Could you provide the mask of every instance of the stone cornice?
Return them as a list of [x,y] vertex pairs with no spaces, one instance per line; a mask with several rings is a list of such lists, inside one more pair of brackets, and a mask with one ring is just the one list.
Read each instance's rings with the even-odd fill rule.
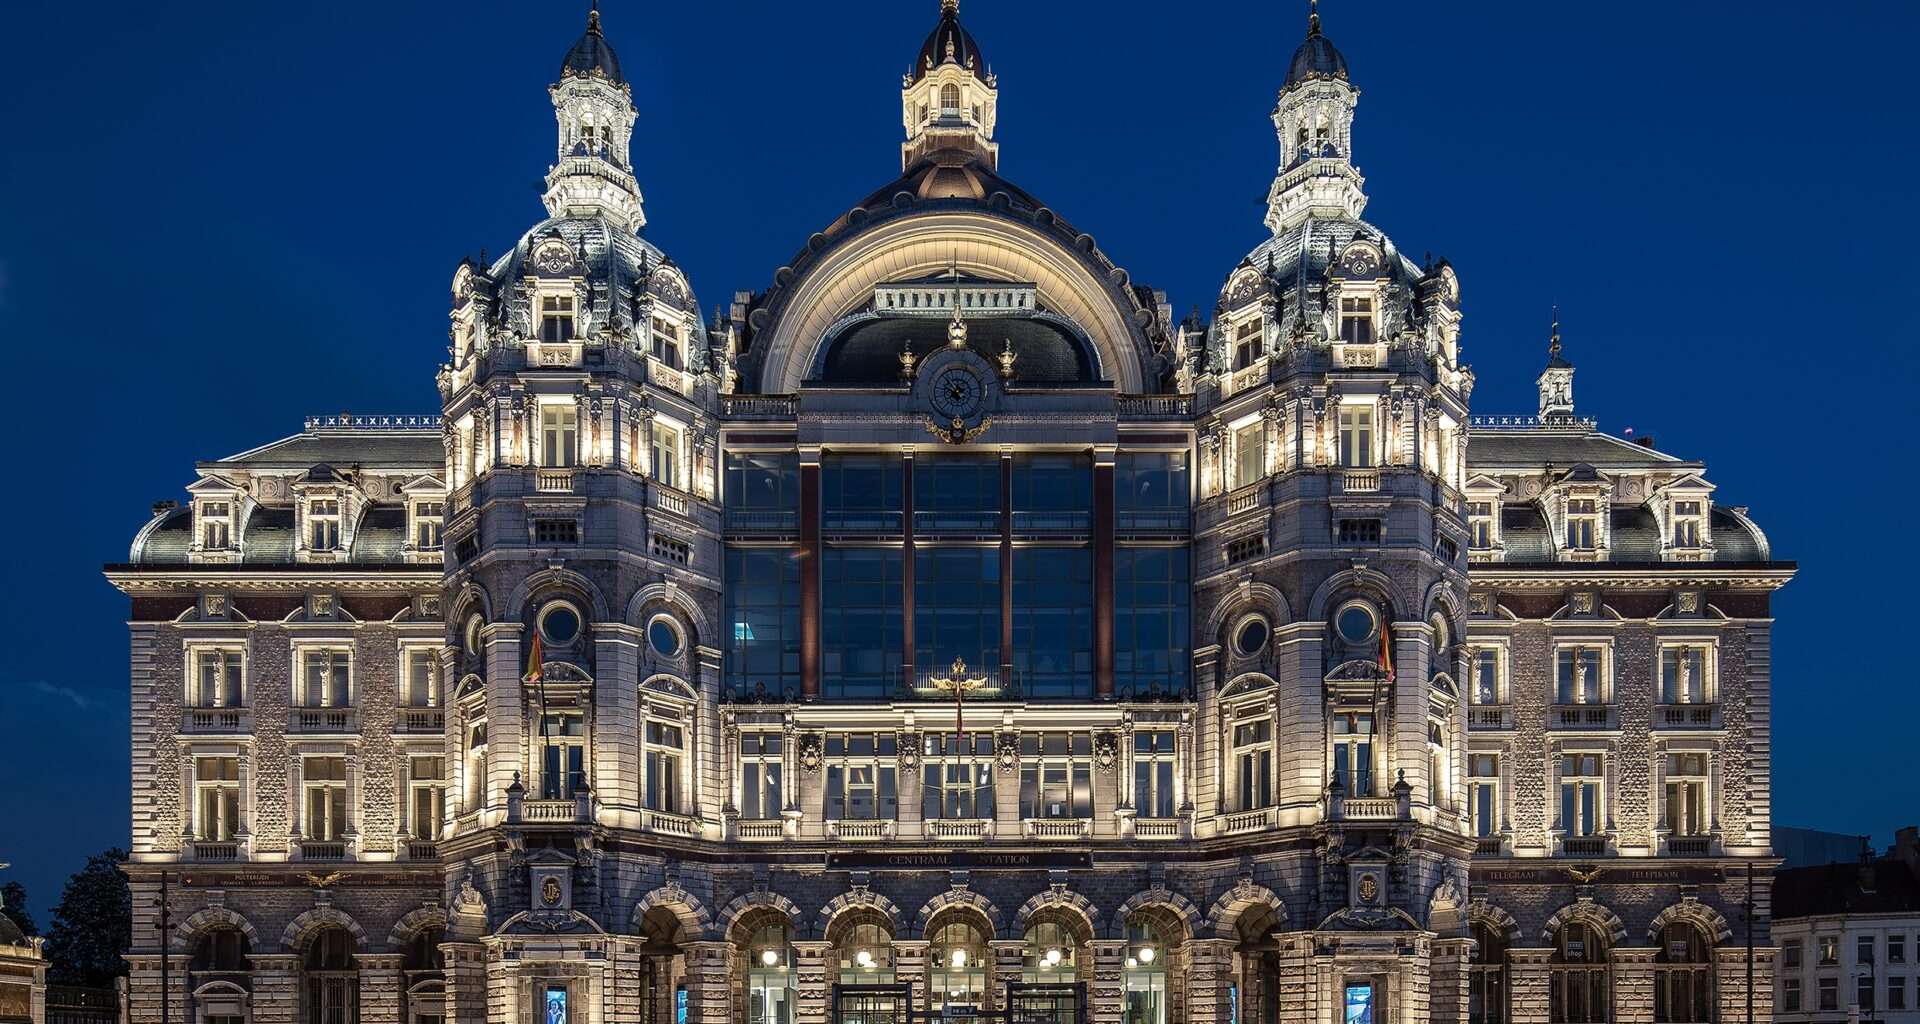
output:
[[1655,563],[1596,563],[1554,562],[1550,563],[1475,563],[1468,571],[1469,585],[1476,587],[1486,586],[1506,590],[1555,590],[1585,586],[1619,589],[1663,589],[1679,586],[1714,586],[1772,590],[1782,587],[1797,574],[1797,562],[1738,563],[1665,562]]
[[119,564],[105,566],[103,573],[111,584],[128,595],[211,588],[240,592],[279,591],[318,588],[339,592],[386,592],[439,587],[445,576],[444,568],[436,565],[361,565],[334,563],[267,565],[142,566]]

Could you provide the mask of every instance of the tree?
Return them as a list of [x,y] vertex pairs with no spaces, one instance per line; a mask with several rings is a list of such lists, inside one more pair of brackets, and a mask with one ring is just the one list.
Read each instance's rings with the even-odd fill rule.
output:
[[116,978],[129,973],[121,953],[131,945],[132,902],[128,881],[119,866],[129,858],[126,850],[115,848],[89,858],[85,868],[71,876],[52,915],[46,951],[50,964],[49,981],[55,984],[110,988]]
[[37,926],[27,908],[27,895],[23,886],[17,882],[11,881],[0,886],[0,913],[14,922],[24,934],[30,937],[38,934]]

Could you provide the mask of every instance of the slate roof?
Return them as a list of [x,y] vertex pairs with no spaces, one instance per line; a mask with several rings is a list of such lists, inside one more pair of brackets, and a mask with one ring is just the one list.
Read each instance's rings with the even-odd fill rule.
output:
[[1349,80],[1347,62],[1342,54],[1322,33],[1317,9],[1310,15],[1309,34],[1293,55],[1284,86],[1289,87],[1310,80],[1324,79]]
[[958,17],[958,3],[943,3],[941,20],[922,46],[913,68],[912,79],[917,82],[924,78],[935,68],[945,63],[956,63],[971,70],[975,76],[984,80],[987,73],[987,63],[976,41],[960,23]]
[[1859,863],[1839,863],[1782,870],[1776,874],[1773,884],[1773,916],[1775,920],[1837,914],[1920,914],[1920,881],[1911,865],[1899,858],[1880,858],[1871,863],[1871,890],[1863,886],[1863,865]]
[[561,77],[601,75],[617,86],[625,84],[616,53],[602,34],[596,2],[590,12],[588,26],[585,32],[570,49],[563,61]]
[[[1503,538],[1507,563],[1546,563],[1556,559],[1556,544],[1544,514],[1536,503],[1507,504],[1501,509]],[[1609,563],[1659,563],[1662,538],[1660,528],[1651,510],[1643,505],[1618,505],[1611,509]],[[1769,561],[1769,552],[1750,524],[1730,510],[1716,505],[1711,512],[1710,526],[1715,562],[1747,564]]]
[[1569,469],[1583,463],[1602,470],[1612,468],[1651,467],[1670,469],[1687,464],[1685,460],[1649,447],[1596,431],[1559,428],[1543,428],[1536,430],[1469,430],[1468,463],[1476,472],[1491,472],[1502,469],[1539,469],[1549,466]]
[[418,468],[424,471],[436,471],[444,465],[445,455],[441,430],[434,428],[379,430],[316,428],[202,466],[232,466],[262,469],[291,468],[306,470],[323,465],[336,468],[357,465],[369,467]]

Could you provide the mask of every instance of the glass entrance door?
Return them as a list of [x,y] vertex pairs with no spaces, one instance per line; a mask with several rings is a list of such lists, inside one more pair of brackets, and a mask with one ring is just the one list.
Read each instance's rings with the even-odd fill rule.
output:
[[1007,1012],[1007,1024],[1084,1024],[1085,985],[1077,982],[1061,984],[1010,983],[1008,989]]
[[904,984],[883,984],[879,985],[835,985],[833,1024],[910,1024],[911,987]]

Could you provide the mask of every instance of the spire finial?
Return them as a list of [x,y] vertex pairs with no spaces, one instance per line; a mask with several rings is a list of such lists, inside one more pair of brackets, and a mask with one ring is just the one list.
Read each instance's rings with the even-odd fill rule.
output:
[[957,16],[959,5],[959,0],[941,0],[941,11],[943,16]]
[[598,35],[601,31],[600,20],[600,14],[598,8],[598,0],[590,0],[590,11],[587,32]]
[[1320,18],[1318,12],[1318,0],[1310,0],[1309,37],[1321,35]]
[[1553,307],[1549,353],[1551,358],[1559,358],[1562,348],[1560,326],[1557,303]]

